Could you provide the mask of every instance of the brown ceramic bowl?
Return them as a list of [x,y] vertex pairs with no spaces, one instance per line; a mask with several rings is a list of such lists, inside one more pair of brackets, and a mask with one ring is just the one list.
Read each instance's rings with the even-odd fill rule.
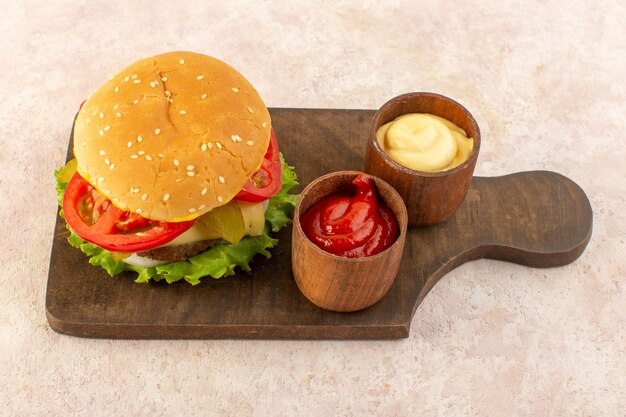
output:
[[[481,141],[480,130],[473,116],[462,105],[447,97],[438,94],[418,92],[405,94],[391,99],[375,113],[369,134],[365,160],[365,171],[384,180],[395,188],[403,198],[407,208],[409,226],[423,226],[443,222],[452,216],[463,201],[470,185],[480,148]],[[381,147],[376,138],[376,132],[380,126],[402,115],[410,113],[429,113],[445,118],[465,130],[468,136],[474,138],[474,147],[467,160],[455,168],[440,172],[425,172],[413,170],[394,161]]]
[[338,192],[355,190],[352,182],[359,172],[355,171],[339,171],[319,177],[303,190],[295,207],[292,234],[292,268],[297,285],[303,294],[316,305],[327,310],[342,312],[350,312],[364,309],[378,302],[388,291],[395,279],[400,263],[407,233],[407,212],[401,197],[390,185],[378,178],[374,177],[379,200],[384,202],[394,214],[399,224],[399,237],[387,250],[373,256],[361,258],[346,258],[324,251],[309,240],[304,233],[300,221],[302,214],[315,203],[324,197]]

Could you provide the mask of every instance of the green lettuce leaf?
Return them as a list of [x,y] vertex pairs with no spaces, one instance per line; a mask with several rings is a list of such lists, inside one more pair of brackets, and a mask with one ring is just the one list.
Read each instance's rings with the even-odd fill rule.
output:
[[[271,257],[270,249],[276,246],[278,240],[270,236],[270,232],[276,232],[289,224],[298,195],[288,193],[298,185],[295,169],[287,164],[281,153],[282,175],[282,189],[269,201],[265,216],[266,224],[262,234],[257,236],[247,236],[243,238],[236,244],[217,245],[184,261],[169,262],[155,267],[146,268],[130,265],[114,257],[111,252],[83,240],[67,225],[70,235],[67,239],[71,246],[78,248],[88,256],[90,264],[103,268],[110,276],[115,276],[124,271],[135,271],[138,275],[135,282],[140,283],[147,283],[151,280],[157,281],[164,280],[169,283],[184,280],[193,285],[197,285],[203,277],[209,276],[215,278],[225,277],[234,274],[237,267],[246,272],[252,270],[250,265],[255,255],[260,254],[267,258]],[[61,175],[63,167],[55,171],[55,176],[57,180],[57,194],[60,206],[67,183]],[[64,216],[61,209],[60,215]]]
[[275,196],[271,198],[265,215],[267,221],[271,226],[271,232],[277,232],[291,222],[291,214],[292,214],[299,194],[289,194],[288,192],[299,185],[297,181],[297,177],[294,168],[286,164],[283,156],[281,152],[280,157],[282,168],[282,188]]

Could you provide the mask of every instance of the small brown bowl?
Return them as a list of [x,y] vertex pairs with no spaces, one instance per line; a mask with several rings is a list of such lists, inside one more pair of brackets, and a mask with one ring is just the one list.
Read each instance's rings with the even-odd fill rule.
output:
[[[463,201],[470,185],[479,152],[481,141],[480,130],[473,116],[462,105],[447,97],[438,94],[418,92],[405,94],[389,100],[375,113],[369,134],[365,160],[365,172],[383,179],[395,188],[402,197],[407,207],[409,226],[423,226],[443,222],[452,216]],[[429,113],[445,118],[463,129],[474,141],[473,149],[466,161],[451,170],[437,172],[425,172],[413,170],[396,162],[382,149],[376,138],[376,132],[380,126],[402,115],[411,113]]]
[[367,308],[382,299],[394,282],[400,263],[407,233],[407,211],[401,197],[390,185],[378,178],[374,177],[379,200],[384,202],[391,210],[397,219],[399,227],[399,235],[396,241],[384,251],[373,256],[361,258],[346,258],[324,251],[309,240],[304,233],[300,221],[302,214],[315,203],[324,197],[341,191],[353,191],[352,181],[360,173],[356,171],[339,171],[319,177],[303,190],[295,207],[292,234],[292,268],[297,285],[303,294],[316,305],[324,309],[340,312],[352,312]]

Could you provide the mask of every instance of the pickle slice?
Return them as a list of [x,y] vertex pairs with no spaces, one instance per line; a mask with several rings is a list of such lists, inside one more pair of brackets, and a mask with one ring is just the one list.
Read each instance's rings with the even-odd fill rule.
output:
[[245,236],[245,223],[239,206],[232,202],[225,205],[218,207],[199,217],[198,221],[204,225],[208,233],[212,235],[218,236],[231,243],[237,243]]
[[77,169],[77,160],[74,158],[67,162],[67,163],[61,170],[58,175],[58,178],[60,182],[65,183],[69,183],[69,182],[76,171]]

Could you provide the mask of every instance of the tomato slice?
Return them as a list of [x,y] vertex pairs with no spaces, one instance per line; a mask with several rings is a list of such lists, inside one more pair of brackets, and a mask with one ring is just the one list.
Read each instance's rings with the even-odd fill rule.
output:
[[63,203],[63,209],[66,220],[74,232],[85,240],[110,251],[123,252],[134,252],[148,250],[167,243],[187,230],[194,224],[195,220],[183,222],[164,222],[147,219],[137,214],[122,210],[116,207],[103,195],[76,172],[68,184],[64,194]]
[[281,165],[278,144],[274,131],[271,128],[270,142],[262,163],[260,168],[245,184],[243,188],[234,198],[233,200],[257,203],[269,199],[278,193],[282,186],[281,169]]

